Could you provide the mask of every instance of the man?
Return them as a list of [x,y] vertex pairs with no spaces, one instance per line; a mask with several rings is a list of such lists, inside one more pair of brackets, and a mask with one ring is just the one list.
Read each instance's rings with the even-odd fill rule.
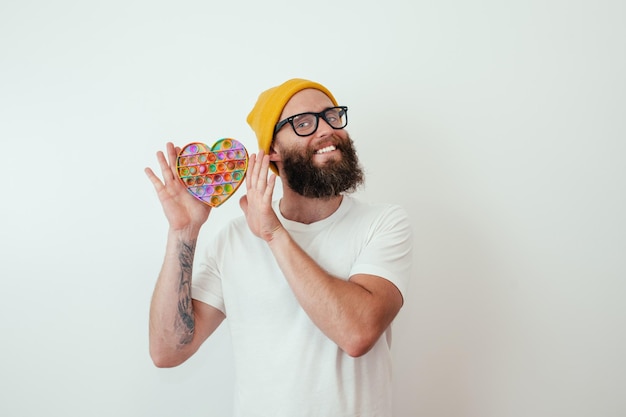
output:
[[[327,88],[309,80],[293,79],[262,93],[247,119],[258,138],[259,154],[250,156],[246,181],[247,194],[239,199],[244,215],[214,233],[197,271],[192,271],[197,235],[210,214],[210,207],[195,200],[178,181],[175,164],[177,148],[167,143],[168,161],[162,152],[157,152],[163,182],[147,167],[146,172],[155,187],[169,223],[166,256],[153,295],[150,314],[150,353],[157,367],[173,367],[187,360],[227,317],[232,338],[236,376],[235,415],[277,417],[332,416],[389,417],[391,413],[390,325],[401,307],[409,278],[411,255],[411,231],[405,211],[395,205],[363,203],[348,195],[362,183],[363,175],[347,130],[347,107],[341,107]],[[276,175],[284,182],[282,199],[272,201]]]

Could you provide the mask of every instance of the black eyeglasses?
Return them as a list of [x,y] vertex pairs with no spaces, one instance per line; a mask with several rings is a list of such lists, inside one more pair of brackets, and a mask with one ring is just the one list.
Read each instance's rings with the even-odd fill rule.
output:
[[291,124],[294,131],[298,136],[308,136],[316,132],[319,122],[320,117],[330,126],[334,129],[338,130],[346,127],[348,122],[347,117],[347,113],[348,107],[343,106],[329,108],[319,113],[309,112],[297,114],[289,117],[276,124],[274,135],[287,123]]

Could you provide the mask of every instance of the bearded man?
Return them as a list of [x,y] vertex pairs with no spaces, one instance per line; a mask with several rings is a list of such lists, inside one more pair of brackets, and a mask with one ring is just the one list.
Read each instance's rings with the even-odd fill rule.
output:
[[[405,209],[391,204],[367,204],[350,195],[363,183],[364,177],[352,140],[346,131],[348,107],[339,105],[330,91],[318,82],[294,78],[262,93],[246,119],[258,138],[259,152],[250,156],[246,178],[246,194],[239,200],[243,214],[214,233],[195,271],[193,267],[198,232],[208,219],[211,208],[195,200],[177,178],[176,163],[177,149],[168,142],[166,154],[156,153],[164,180],[159,179],[150,168],[145,169],[157,192],[169,224],[166,253],[152,299],[150,315],[150,353],[156,367],[175,367],[193,355],[224,319],[228,320],[234,355],[236,378],[234,408],[236,417],[292,417],[296,416],[391,417],[391,325],[403,304],[411,269],[412,233]],[[282,198],[274,199],[274,187],[278,175],[284,184]]]

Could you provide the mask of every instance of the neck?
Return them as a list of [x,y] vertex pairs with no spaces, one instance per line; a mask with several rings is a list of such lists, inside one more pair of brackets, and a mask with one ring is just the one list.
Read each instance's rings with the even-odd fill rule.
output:
[[283,217],[289,220],[306,224],[310,224],[325,219],[334,213],[339,207],[344,196],[338,196],[325,199],[304,197],[285,186],[283,190],[283,194],[279,208]]

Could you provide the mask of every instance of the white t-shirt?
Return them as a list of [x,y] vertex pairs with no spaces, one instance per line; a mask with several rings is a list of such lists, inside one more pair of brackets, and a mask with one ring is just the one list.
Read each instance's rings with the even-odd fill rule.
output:
[[[316,327],[298,303],[267,244],[250,232],[244,216],[228,223],[209,244],[194,274],[192,289],[193,298],[218,308],[226,315],[231,333],[236,374],[235,417],[304,417],[309,416],[338,417],[391,417],[391,358],[390,353],[391,331],[390,327],[368,353],[358,358],[350,357]],[[274,209],[283,225],[302,249],[330,274],[346,279],[359,273],[381,276],[392,282],[404,296],[409,280],[412,244],[411,228],[405,211],[396,205],[366,204],[345,195],[340,206],[330,217],[308,225],[291,221],[282,217],[276,200]]]

